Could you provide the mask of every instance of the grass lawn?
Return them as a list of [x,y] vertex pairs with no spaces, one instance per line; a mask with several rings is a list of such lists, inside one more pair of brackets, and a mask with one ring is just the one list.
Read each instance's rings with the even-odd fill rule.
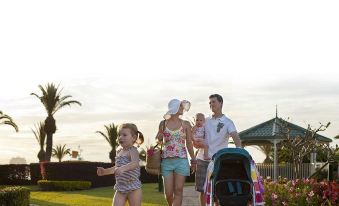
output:
[[[30,203],[35,204],[41,206],[111,206],[114,192],[113,187],[104,187],[87,190],[79,191],[57,192],[53,192],[39,191],[38,186],[28,186],[31,190],[31,199]],[[166,205],[166,203],[163,194],[158,192],[157,188],[157,184],[143,184],[142,189],[143,194],[142,199],[142,206],[155,206]]]

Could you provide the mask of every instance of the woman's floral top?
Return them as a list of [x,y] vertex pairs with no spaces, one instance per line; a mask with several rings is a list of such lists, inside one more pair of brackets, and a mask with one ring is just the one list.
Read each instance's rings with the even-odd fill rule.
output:
[[173,131],[169,130],[166,126],[164,133],[163,131],[164,143],[162,155],[162,158],[175,158],[173,157],[180,158],[187,158],[187,153],[185,144],[186,134],[184,129],[182,125],[181,126],[178,130]]

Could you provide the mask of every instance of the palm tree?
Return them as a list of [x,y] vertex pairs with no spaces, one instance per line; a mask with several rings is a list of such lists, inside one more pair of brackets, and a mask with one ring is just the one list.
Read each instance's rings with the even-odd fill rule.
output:
[[333,138],[338,139],[339,139],[339,135],[338,135]]
[[60,163],[62,159],[65,155],[70,155],[71,153],[70,154],[70,149],[68,149],[70,148],[66,149],[66,145],[60,146],[62,145],[57,145],[55,149],[54,147],[52,151],[52,156],[57,158],[59,161]]
[[16,124],[9,115],[4,114],[1,110],[0,112],[0,125],[3,124],[12,126],[15,130],[17,132],[19,131],[18,126]]
[[35,125],[35,130],[32,129],[32,131],[34,135],[40,146],[40,150],[37,156],[39,160],[39,162],[41,162],[45,161],[46,155],[46,153],[44,149],[45,142],[46,136],[46,134],[44,130],[44,122],[40,122]]
[[71,95],[61,96],[61,93],[62,89],[59,89],[59,86],[56,86],[52,83],[48,83],[45,87],[45,88],[41,85],[38,86],[42,93],[42,96],[38,96],[37,94],[33,93],[30,94],[33,95],[37,97],[41,102],[45,108],[48,116],[45,120],[45,124],[44,129],[47,135],[46,150],[46,158],[45,160],[49,162],[51,158],[53,143],[53,134],[55,133],[56,129],[56,123],[54,118],[53,115],[62,108],[66,106],[70,106],[73,104],[77,104],[81,107],[81,103],[75,100],[67,100],[72,97]]
[[273,162],[271,158],[270,157],[271,153],[272,155],[272,146],[270,145],[262,145],[255,147],[266,155],[266,157],[263,163],[271,163]]
[[105,133],[100,131],[96,131],[96,133],[98,133],[102,135],[110,145],[112,149],[111,150],[109,154],[109,158],[110,158],[112,163],[116,162],[115,161],[116,151],[117,144],[118,130],[118,126],[114,125],[114,123],[108,125],[104,125],[106,130],[106,135]]

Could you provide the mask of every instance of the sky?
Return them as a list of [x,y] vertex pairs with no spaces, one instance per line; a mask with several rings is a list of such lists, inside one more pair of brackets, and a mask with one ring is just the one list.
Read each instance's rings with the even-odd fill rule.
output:
[[[121,2],[103,1],[59,1],[55,2],[37,1],[1,1],[0,6],[0,110],[12,117],[21,130],[17,133],[10,126],[0,125],[0,164],[7,164],[12,157],[23,157],[29,162],[36,162],[39,146],[31,130],[36,123],[46,118],[46,113],[38,99],[29,93],[39,93],[38,85],[53,82],[63,88],[62,94],[69,95],[82,103],[81,107],[74,105],[56,112],[57,131],[54,135],[54,144],[65,144],[74,151],[80,145],[84,160],[108,162],[109,145],[96,131],[104,129],[104,125],[112,123],[134,122],[146,138],[145,144],[151,144],[156,134],[158,125],[167,109],[167,102],[173,98],[186,99],[192,103],[191,110],[182,117],[189,120],[199,111],[209,116],[208,95],[219,92],[224,98],[224,114],[233,120],[239,132],[273,118],[278,104],[278,117],[289,118],[291,122],[304,127],[310,124],[314,127],[331,122],[330,128],[320,134],[330,138],[339,134],[339,70],[339,26],[339,3],[335,1],[285,1],[281,2],[265,1],[212,1],[173,1],[169,2],[149,1],[125,1]],[[265,157],[255,148],[247,148],[258,163]],[[338,140],[331,145],[339,144]]]

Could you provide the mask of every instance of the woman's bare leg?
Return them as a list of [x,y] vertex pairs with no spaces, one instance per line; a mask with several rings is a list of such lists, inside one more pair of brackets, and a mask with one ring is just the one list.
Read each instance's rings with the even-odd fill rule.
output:
[[176,173],[174,173],[174,179],[175,183],[174,190],[174,195],[173,206],[180,206],[182,205],[183,193],[183,189],[186,177],[178,174]]
[[174,197],[173,191],[174,189],[174,178],[173,173],[171,174],[163,177],[164,181],[164,191],[166,200],[168,204],[168,206],[172,206]]

